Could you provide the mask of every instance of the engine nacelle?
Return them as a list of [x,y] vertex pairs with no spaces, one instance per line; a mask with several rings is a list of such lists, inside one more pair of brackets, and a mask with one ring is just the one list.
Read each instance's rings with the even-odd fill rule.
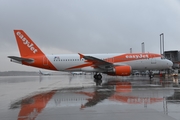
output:
[[131,73],[131,66],[115,66],[114,69],[114,75],[123,76],[129,76]]

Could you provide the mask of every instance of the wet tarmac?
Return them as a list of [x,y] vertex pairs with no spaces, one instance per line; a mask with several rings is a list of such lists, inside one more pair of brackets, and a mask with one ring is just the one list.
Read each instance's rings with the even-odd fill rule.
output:
[[0,77],[0,120],[73,120],[108,120],[112,119],[133,120],[180,120],[180,91],[178,78],[174,79],[172,77],[166,78],[154,77],[150,82],[148,76],[115,77],[103,76],[103,81],[102,86],[96,86],[91,75],[62,75],[58,76],[52,75],[50,76],[26,76]]

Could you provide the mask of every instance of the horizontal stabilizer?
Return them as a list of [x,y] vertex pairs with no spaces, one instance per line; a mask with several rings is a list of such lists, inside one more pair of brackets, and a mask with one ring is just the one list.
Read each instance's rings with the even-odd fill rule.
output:
[[18,63],[22,62],[20,63],[25,62],[31,63],[35,60],[29,58],[25,58],[14,56],[8,56],[8,58],[11,58],[12,63],[13,62],[20,62]]

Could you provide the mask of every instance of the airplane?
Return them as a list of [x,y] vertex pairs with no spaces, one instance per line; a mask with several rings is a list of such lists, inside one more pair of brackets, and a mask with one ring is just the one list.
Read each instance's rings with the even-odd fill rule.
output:
[[46,72],[46,73],[43,72],[39,70],[39,74],[42,75],[51,75],[51,74]]
[[29,66],[46,69],[51,70],[59,71],[72,72],[80,72],[78,71],[87,72],[94,72],[94,78],[99,85],[102,83],[102,77],[101,73],[102,73],[114,76],[128,76],[131,74],[132,70],[156,70],[169,69],[172,67],[173,63],[169,60],[164,58],[162,55],[154,53],[123,53],[101,54],[80,54],[82,53],[74,54],[66,54],[48,55],[44,54],[39,48],[30,38],[23,30],[14,30],[15,37],[17,42],[21,57],[13,56],[8,56],[9,59],[10,57],[10,61],[18,63]]

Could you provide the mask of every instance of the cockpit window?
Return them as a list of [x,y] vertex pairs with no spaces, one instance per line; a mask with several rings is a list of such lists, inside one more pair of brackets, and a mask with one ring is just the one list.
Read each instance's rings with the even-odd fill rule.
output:
[[165,59],[166,58],[162,55],[161,54],[161,59]]

